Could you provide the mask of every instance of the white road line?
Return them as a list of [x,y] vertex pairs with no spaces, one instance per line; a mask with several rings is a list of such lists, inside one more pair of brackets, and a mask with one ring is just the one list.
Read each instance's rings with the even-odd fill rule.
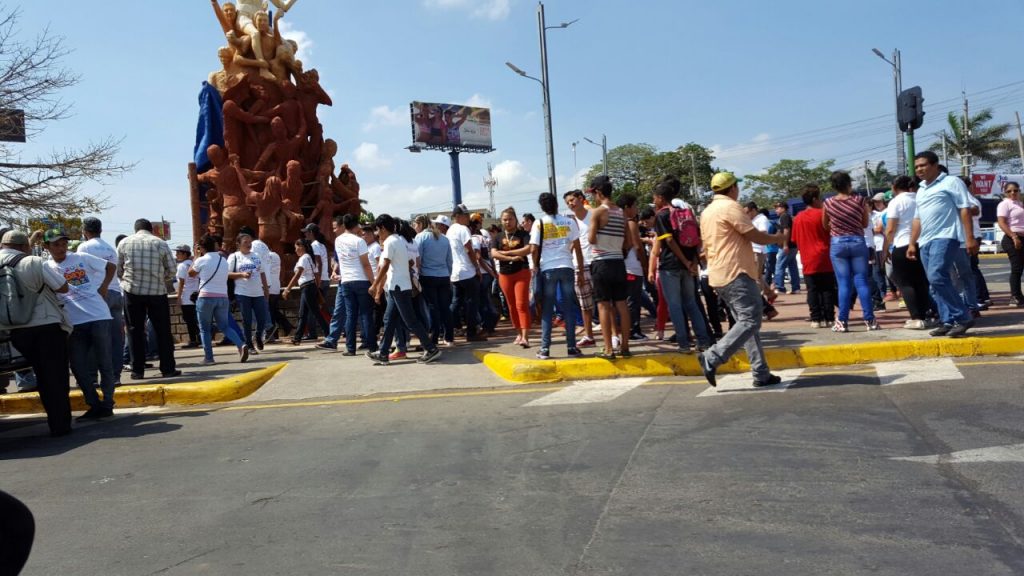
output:
[[947,454],[924,456],[890,458],[894,460],[932,464],[955,463],[959,464],[966,463],[1000,463],[1005,462],[1024,463],[1024,444],[1016,444],[1018,445],[999,446],[955,452]]
[[651,378],[622,378],[611,380],[579,381],[561,390],[534,400],[524,405],[526,407],[600,403],[611,401],[632,390],[648,382]]
[[873,364],[879,378],[881,385],[891,385],[952,380],[963,380],[964,376],[951,358],[934,358],[932,359]]
[[773,372],[783,380],[779,385],[757,388],[753,387],[753,377],[750,373],[725,375],[717,377],[717,387],[713,388],[709,387],[696,397],[704,397],[738,393],[765,392],[783,392],[797,380],[805,370],[801,368]]

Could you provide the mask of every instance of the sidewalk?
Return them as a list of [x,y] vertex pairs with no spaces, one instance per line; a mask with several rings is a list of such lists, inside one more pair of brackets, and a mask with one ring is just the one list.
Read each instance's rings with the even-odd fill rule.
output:
[[[774,370],[811,366],[855,364],[866,361],[881,361],[923,357],[1024,354],[1024,310],[1010,306],[1008,292],[993,292],[994,306],[986,311],[965,339],[933,338],[925,331],[903,329],[903,325],[910,315],[895,302],[887,303],[887,310],[875,312],[882,331],[868,332],[862,321],[859,308],[851,312],[850,333],[835,333],[828,329],[810,328],[805,293],[781,295],[775,305],[780,314],[777,318],[763,323],[761,337],[769,363]],[[630,376],[701,375],[695,354],[679,354],[674,343],[654,340],[653,319],[648,318],[645,311],[641,327],[652,340],[629,343],[635,358],[609,361],[592,357],[603,347],[599,329],[595,328],[596,346],[582,349],[587,358],[570,360],[565,357],[564,330],[554,330],[550,361],[535,360],[535,355],[539,345],[539,333],[531,338],[532,347],[526,350],[509,344],[493,347],[477,356],[498,376],[515,383],[537,383],[576,379],[592,379]],[[749,367],[742,352],[741,357],[720,368],[722,373],[746,371]],[[673,334],[670,323],[665,336]],[[723,330],[729,326],[723,321]]]

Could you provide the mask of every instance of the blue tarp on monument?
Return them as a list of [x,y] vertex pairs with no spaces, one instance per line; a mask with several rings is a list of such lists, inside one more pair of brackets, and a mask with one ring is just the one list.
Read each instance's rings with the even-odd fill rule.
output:
[[216,88],[204,81],[199,96],[199,103],[200,111],[198,121],[194,154],[194,161],[200,174],[210,169],[212,165],[207,156],[207,148],[213,144],[224,147],[222,99]]

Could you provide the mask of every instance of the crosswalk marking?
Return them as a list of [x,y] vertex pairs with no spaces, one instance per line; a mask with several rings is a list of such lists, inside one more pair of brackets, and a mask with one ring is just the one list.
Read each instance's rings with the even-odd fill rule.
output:
[[582,404],[608,402],[648,382],[651,378],[624,378],[612,380],[580,381],[561,390],[534,400],[524,405],[526,407]]
[[1024,444],[1016,444],[1018,445],[999,446],[968,450],[936,455],[892,458],[894,460],[932,464],[953,463],[988,463],[1011,462],[1024,462]]
[[889,385],[952,380],[963,380],[963,375],[952,359],[946,358],[935,358],[927,360],[905,361],[893,363],[881,363],[873,365],[882,386]]
[[805,369],[791,369],[774,372],[783,380],[779,385],[757,388],[753,387],[753,377],[750,373],[722,375],[717,378],[717,387],[713,388],[709,387],[697,396],[703,397],[737,393],[762,392],[783,392],[801,376]]

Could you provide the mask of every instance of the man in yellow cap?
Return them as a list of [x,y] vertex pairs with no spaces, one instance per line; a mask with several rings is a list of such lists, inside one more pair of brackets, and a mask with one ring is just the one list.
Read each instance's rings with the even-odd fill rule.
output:
[[701,216],[701,235],[706,251],[709,283],[730,308],[736,321],[732,328],[713,346],[697,356],[703,373],[711,386],[716,386],[716,368],[726,362],[742,347],[746,350],[753,374],[755,387],[779,384],[781,379],[771,373],[763,354],[759,333],[763,314],[761,290],[758,281],[761,273],[751,244],[781,244],[786,240],[782,233],[771,234],[757,230],[738,202],[740,181],[732,173],[723,172],[715,175],[710,184],[715,197]]

